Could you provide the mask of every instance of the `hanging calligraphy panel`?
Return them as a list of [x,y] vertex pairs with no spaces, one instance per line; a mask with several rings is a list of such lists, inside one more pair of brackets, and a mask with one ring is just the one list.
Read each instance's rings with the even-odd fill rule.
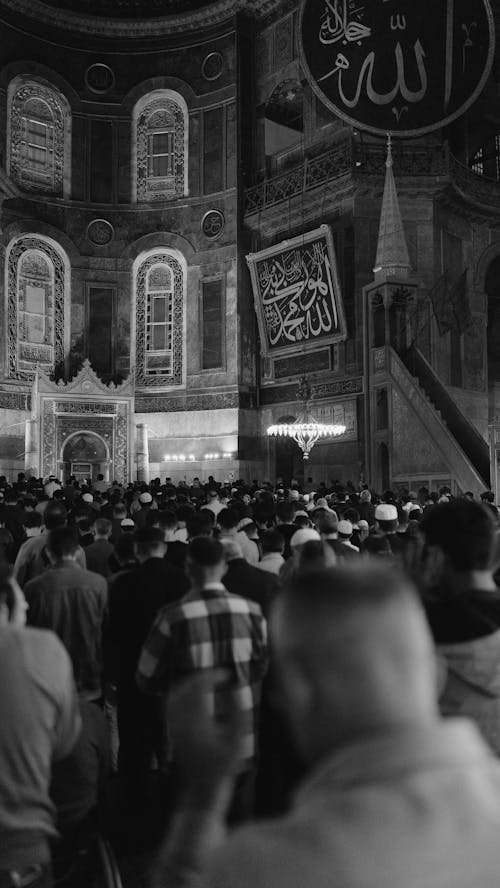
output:
[[302,0],[299,47],[306,76],[319,97],[335,113],[357,127],[379,134],[390,132],[396,135],[411,136],[431,131],[446,125],[464,113],[476,99],[484,87],[492,66],[495,46],[494,23],[490,0],[360,0]]
[[324,225],[319,228],[246,257],[251,274],[255,305],[260,331],[262,354],[276,356],[309,351],[346,338],[346,326],[332,235],[328,226]]

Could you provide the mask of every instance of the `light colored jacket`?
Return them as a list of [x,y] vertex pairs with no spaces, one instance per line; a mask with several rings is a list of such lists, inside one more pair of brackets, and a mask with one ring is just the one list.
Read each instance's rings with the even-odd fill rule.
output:
[[253,824],[235,830],[212,857],[203,885],[209,888],[368,888],[495,888],[500,881],[500,764],[483,742],[473,724],[460,720],[449,720],[424,728],[373,736],[341,750],[319,764],[296,795],[292,811],[284,817]]

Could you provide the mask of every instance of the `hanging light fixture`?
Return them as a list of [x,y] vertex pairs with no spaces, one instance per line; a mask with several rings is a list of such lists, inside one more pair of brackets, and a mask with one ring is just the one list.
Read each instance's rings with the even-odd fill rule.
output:
[[267,435],[271,437],[286,436],[296,441],[303,453],[303,459],[307,460],[312,449],[319,439],[325,437],[337,437],[345,433],[347,426],[340,424],[332,424],[322,423],[315,419],[309,408],[309,404],[312,399],[312,389],[307,379],[304,375],[300,380],[298,390],[298,395],[303,404],[303,410],[294,422],[273,425],[267,428]]

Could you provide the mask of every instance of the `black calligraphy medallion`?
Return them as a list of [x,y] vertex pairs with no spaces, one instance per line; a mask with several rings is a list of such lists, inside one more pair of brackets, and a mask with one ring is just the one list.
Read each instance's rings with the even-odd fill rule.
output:
[[302,0],[300,49],[305,72],[314,90],[331,110],[357,127],[380,134],[390,132],[396,135],[417,135],[442,127],[461,115],[476,99],[484,87],[493,62],[495,39],[493,17],[489,0]]

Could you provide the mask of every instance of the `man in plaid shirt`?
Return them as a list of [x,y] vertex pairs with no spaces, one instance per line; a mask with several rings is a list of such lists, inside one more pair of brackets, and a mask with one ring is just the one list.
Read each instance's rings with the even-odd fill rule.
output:
[[215,688],[212,704],[215,717],[223,721],[235,701],[240,716],[243,734],[240,759],[240,778],[233,808],[233,820],[251,813],[255,770],[256,744],[261,687],[267,664],[267,626],[259,605],[238,595],[230,594],[221,582],[227,567],[223,547],[218,541],[207,537],[197,537],[189,544],[186,566],[192,589],[184,598],[161,611],[143,648],[138,667],[137,680],[139,687],[146,692],[165,691],[181,680],[203,670],[224,669],[228,680]]

